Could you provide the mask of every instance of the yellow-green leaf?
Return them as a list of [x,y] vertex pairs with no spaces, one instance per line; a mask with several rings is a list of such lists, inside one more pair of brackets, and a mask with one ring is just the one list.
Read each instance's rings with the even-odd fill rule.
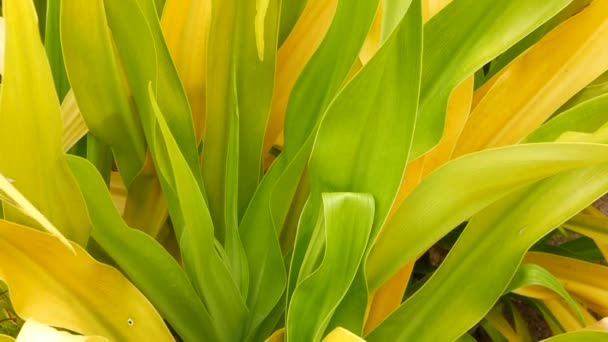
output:
[[[56,237],[73,252],[73,249],[71,245],[62,233],[41,213],[12,185],[10,181],[5,178],[1,173],[0,176],[0,200],[4,201],[38,223],[41,227]],[[6,195],[6,199],[2,198]]]
[[168,207],[177,239],[179,243],[185,271],[210,314],[220,338],[227,341],[241,340],[248,314],[244,299],[239,291],[227,265],[222,257],[224,251],[213,235],[213,224],[203,196],[183,154],[181,154],[178,145],[160,111],[150,83],[149,88],[149,100],[154,111],[155,121],[145,128],[153,137],[149,142],[153,157],[157,165],[163,191],[177,200],[168,202]]
[[544,342],[605,342],[608,338],[608,331],[594,331],[591,330],[587,331],[579,331],[563,334],[550,338],[542,340]]
[[595,242],[605,258],[608,258],[608,219],[605,215],[599,216],[580,213],[564,224],[564,227],[580,234],[582,234],[592,238]]
[[[449,231],[489,204],[523,186],[563,171],[608,160],[607,146],[586,144],[543,143],[519,145],[484,151],[459,158],[448,163],[427,177],[412,192],[384,227],[371,252],[367,262],[368,281],[371,290],[375,290],[406,263],[422,253]],[[405,250],[402,247],[403,241],[416,241],[415,245]],[[436,193],[443,193],[449,188],[451,196],[437,196]],[[472,174],[485,182],[470,182]]]
[[[525,253],[535,242],[594,201],[608,190],[608,169],[606,162],[563,172],[524,188],[496,202],[473,217],[439,268],[427,282],[366,338],[371,341],[383,341],[389,336],[397,341],[406,341],[414,337],[424,340],[447,340],[456,338],[465,332],[486,313],[499,298],[512,277]],[[459,288],[458,296],[454,296],[452,290]],[[448,321],[458,314],[458,320]]]
[[[3,12],[6,17],[7,38],[5,56],[6,67],[3,79],[0,109],[0,171],[6,176],[15,180],[14,186],[69,239],[83,245],[87,243],[90,228],[83,199],[65,161],[62,150],[62,134],[60,106],[56,95],[48,62],[39,36],[34,5],[31,1],[15,0],[3,1]],[[38,226],[35,222],[14,209],[4,206],[5,219],[24,224]]]
[[[322,196],[324,225],[317,225],[316,230],[313,234],[325,240],[325,251],[320,266],[298,284],[290,301],[286,318],[287,332],[287,340],[292,341],[319,341],[328,325],[333,314],[354,280],[365,253],[374,219],[374,198],[368,194],[346,193],[324,193]],[[318,256],[313,253],[309,254],[313,261]],[[344,259],[345,254],[350,257]]]
[[128,188],[143,166],[146,150],[146,146],[139,119],[133,111],[129,102],[129,95],[118,66],[111,35],[107,23],[103,0],[93,0],[85,2],[78,0],[62,0],[61,9],[61,37],[67,73],[80,110],[84,119],[92,133],[101,141],[112,148],[121,175]]

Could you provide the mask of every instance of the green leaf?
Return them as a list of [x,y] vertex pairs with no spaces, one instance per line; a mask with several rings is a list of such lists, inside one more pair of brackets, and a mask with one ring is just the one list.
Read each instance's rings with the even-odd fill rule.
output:
[[484,330],[489,337],[492,342],[507,342],[508,340],[503,336],[500,333],[487,319],[483,319],[480,323],[480,325]]
[[495,57],[506,50],[560,11],[573,0],[556,0],[552,1],[534,0],[454,0],[425,25],[424,35],[422,80],[419,112],[416,124],[416,133],[411,158],[413,159],[425,153],[438,143],[443,133],[446,109],[449,96],[454,88],[462,81]]
[[338,6],[332,24],[320,46],[305,67],[295,84],[288,102],[285,125],[285,148],[283,152],[289,157],[293,158],[311,135],[316,132],[318,122],[327,107],[341,88],[356,58],[369,29],[378,5],[378,0],[353,1],[349,0],[339,0]]
[[121,269],[152,303],[175,330],[182,339],[189,341],[218,341],[217,333],[209,315],[185,273],[169,253],[155,240],[148,235],[138,230],[132,229],[124,223],[114,205],[103,180],[92,164],[79,157],[69,156],[68,163],[83,192],[93,225],[92,236],[117,264]]
[[239,113],[238,108],[228,121],[229,128],[227,145],[226,168],[225,198],[226,202],[225,221],[226,226],[225,233],[225,249],[230,270],[235,281],[241,292],[243,299],[247,297],[249,277],[248,263],[246,254],[239,234],[238,225],[239,218],[238,213],[239,166]]
[[608,93],[608,72],[605,72],[569,100],[563,106],[559,108],[558,113],[562,112],[580,104],[594,98]]
[[[89,236],[90,224],[87,217],[85,205],[77,185],[70,172],[62,151],[62,132],[60,106],[54,87],[50,68],[39,36],[34,5],[31,1],[10,0],[2,2],[6,21],[6,35],[5,68],[2,80],[2,91],[0,109],[0,172],[15,181],[13,185],[51,222],[69,239],[85,246]],[[15,209],[4,206],[4,217],[10,221],[34,227],[40,226]]]
[[[197,147],[190,108],[186,95],[165,43],[157,14],[154,0],[104,0],[107,22],[135,102],[143,127],[150,127],[155,121],[155,113],[151,106],[148,91],[150,81],[155,92],[158,96],[158,105],[165,120],[200,189],[204,189],[199,167]],[[152,132],[144,131],[146,138],[150,144]]]
[[[522,187],[542,179],[566,170],[607,161],[606,146],[588,144],[542,143],[512,146],[484,151],[467,155],[448,163],[424,179],[409,195],[387,223],[376,241],[367,261],[367,274],[370,290],[375,290],[408,262],[429,248],[437,241],[451,230],[488,205]],[[417,243],[402,247],[405,241],[414,241]],[[472,175],[477,179],[483,179],[483,182],[471,182]],[[445,193],[449,190],[449,195],[441,196],[436,195]]]
[[531,335],[526,321],[522,314],[515,306],[511,300],[508,304],[512,315],[518,337],[522,342],[533,342],[533,339]]
[[[239,130],[238,161],[238,216],[240,220],[255,191],[262,175],[262,148],[274,85],[274,76],[280,1],[276,0],[269,1],[261,25],[256,23],[257,1],[232,1],[221,1],[212,6],[211,21],[208,46],[212,47],[207,54],[207,70],[206,105],[205,130],[201,164],[209,206],[218,238],[223,243],[225,234],[226,216],[233,213],[226,213],[227,187],[227,150],[230,129],[234,111],[238,109]],[[260,26],[261,40],[264,46],[259,54],[255,36],[256,26]]]
[[[45,36],[46,16],[47,0],[33,0],[38,18],[38,25],[41,38]],[[4,12],[2,15],[4,16]]]
[[479,323],[489,335],[493,341],[513,341],[519,339],[516,333],[511,325],[506,319],[499,307],[495,305],[485,316],[483,320]]
[[146,151],[146,144],[139,119],[130,107],[129,93],[124,83],[107,23],[103,0],[93,0],[85,2],[78,0],[61,0],[61,39],[67,72],[80,110],[89,130],[101,141],[112,148],[123,181],[128,189],[136,176],[143,167]]
[[71,88],[66,74],[61,48],[60,35],[60,8],[62,4],[62,0],[47,0],[46,20],[44,25],[46,25],[44,43],[52,73],[56,92],[60,102]]
[[477,340],[475,338],[468,334],[464,334],[455,341],[460,342],[476,342]]
[[541,341],[545,342],[601,342],[605,341],[608,337],[608,331],[581,330],[558,335]]
[[156,120],[153,127],[144,127],[147,131],[152,132],[152,138],[149,142],[152,154],[161,182],[163,192],[169,195],[168,207],[180,247],[185,270],[210,314],[221,341],[233,341],[241,339],[248,313],[238,288],[230,273],[228,267],[218,252],[219,247],[214,237],[213,223],[202,194],[192,173],[156,103],[152,85],[149,84],[149,96]]
[[[596,262],[604,258],[602,253],[592,239],[585,236],[583,236],[556,246],[550,245],[542,243],[538,244],[531,249],[532,251],[536,251],[554,254],[591,262]],[[566,225],[570,224],[577,216],[565,223],[563,227],[575,231],[579,230],[568,227]],[[582,230],[580,233],[583,234]]]
[[[608,316],[607,304],[608,292],[608,288],[604,280],[608,275],[608,268],[598,263],[586,262],[576,259],[550,254],[534,252],[528,252],[524,258],[524,262],[534,263],[539,265],[546,269],[559,279],[564,287],[581,302],[585,304],[585,307],[604,316]],[[579,322],[573,321],[570,323],[562,323],[566,328],[571,327],[583,327]],[[558,301],[552,301],[558,306],[568,310],[565,303],[558,303]]]
[[[384,341],[388,338],[395,341],[407,341],[414,337],[419,341],[448,340],[458,337],[483,317],[500,297],[515,273],[527,250],[537,241],[552,230],[589,205],[608,190],[608,167],[598,159],[594,165],[563,172],[520,190],[493,204],[473,217],[443,263],[426,284],[395,311],[367,337],[368,342]],[[454,296],[453,289],[459,289],[458,296]],[[458,320],[450,319],[457,316]]]
[[323,193],[323,202],[324,224],[324,232],[326,244],[324,255],[320,267],[298,284],[289,305],[287,316],[287,341],[320,341],[335,309],[346,294],[356,274],[365,253],[374,219],[374,198],[368,194],[344,193]]
[[[417,112],[421,66],[422,24],[420,2],[398,1],[393,7],[403,6],[391,14],[399,17],[380,49],[338,95],[328,109],[320,125],[309,164],[312,194],[308,201],[317,201],[321,198],[315,193],[333,191],[349,191],[369,193],[375,198],[375,217],[370,239],[373,240],[384,222],[400,186],[409,154]],[[360,333],[362,320],[367,302],[367,291],[362,268],[344,303],[349,309],[339,310],[331,327],[342,326],[356,333]],[[309,248],[320,248],[306,239],[314,227],[314,223],[310,225],[303,224],[299,225],[296,246],[292,259],[289,292],[306,273],[301,274],[300,268],[305,254]],[[305,211],[317,217],[316,211]],[[354,324],[358,319],[361,324]]]
[[166,2],[166,0],[155,0],[156,10],[157,15],[160,17],[163,15],[161,15],[163,12],[164,6]]
[[95,166],[102,176],[105,183],[109,188],[111,174],[114,160],[113,159],[112,151],[109,146],[100,141],[92,135],[88,133],[87,138],[87,142],[86,146],[87,150],[86,155],[88,160]]
[[553,335],[563,334],[565,331],[561,325],[561,324],[556,318],[550,310],[549,310],[544,302],[540,300],[531,300],[527,302],[534,307],[542,314],[543,318],[547,323]]
[[608,122],[608,118],[606,114],[608,107],[608,94],[604,94],[581,103],[561,113],[557,116],[551,119],[536,130],[523,140],[523,143],[540,142],[552,141],[556,140],[564,133],[571,131],[577,132],[592,133]]
[[340,0],[334,19],[322,43],[304,69],[295,84],[287,108],[285,134],[285,149],[267,172],[244,215],[239,228],[250,266],[250,287],[247,304],[251,311],[250,332],[253,333],[283,295],[285,284],[285,270],[277,235],[281,230],[295,192],[309,157],[319,120],[329,104],[341,87],[359,53],[372,21],[378,4],[378,0]]
[[[375,200],[376,210],[373,232],[377,232],[384,221],[400,186],[402,177],[407,163],[417,111],[421,65],[422,25],[420,1],[415,1],[407,16],[403,16],[391,35],[374,56],[344,88],[329,107],[320,125],[309,163],[310,174],[312,187],[321,192],[332,191],[344,191],[363,192],[372,194]],[[408,6],[413,2],[405,1]]]
[[293,0],[289,2],[289,5],[286,4],[281,7],[279,32],[278,39],[278,46],[280,46],[285,40],[289,34],[302,13],[304,9],[308,2],[308,0]]
[[522,287],[531,286],[543,286],[553,291],[566,301],[566,302],[577,315],[580,321],[583,325],[587,325],[586,320],[581,311],[578,305],[562,285],[550,272],[538,265],[534,264],[521,264],[518,269],[506,290],[504,291],[505,293],[512,292]]

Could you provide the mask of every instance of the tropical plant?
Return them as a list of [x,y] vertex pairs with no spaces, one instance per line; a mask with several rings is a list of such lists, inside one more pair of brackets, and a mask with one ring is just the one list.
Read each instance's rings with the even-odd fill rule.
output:
[[47,340],[102,341],[467,341],[485,337],[497,341],[531,341],[536,337],[527,324],[534,314],[549,326],[553,341],[602,341],[608,337],[604,316],[608,316],[608,217],[591,204],[608,191],[608,0],[246,0],[4,0],[5,34],[0,113],[0,277],[7,286],[0,289],[0,340],[35,341]]

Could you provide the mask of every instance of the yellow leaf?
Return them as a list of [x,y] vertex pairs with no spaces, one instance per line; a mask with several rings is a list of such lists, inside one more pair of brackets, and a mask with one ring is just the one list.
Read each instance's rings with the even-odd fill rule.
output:
[[4,17],[0,17],[0,74],[3,74],[4,70],[4,59],[5,51],[4,53],[5,47],[5,22]]
[[8,261],[0,263],[0,279],[4,280],[10,290],[12,303],[17,314],[26,320],[33,319],[46,325],[65,328],[81,334],[103,336],[113,341],[148,341],[152,335],[155,341],[172,341],[173,339],[162,319],[147,299],[121,273],[109,266],[98,262],[90,256],[80,246],[73,244],[76,253],[72,253],[56,239],[45,233],[6,221],[0,219],[0,260]]
[[507,341],[512,342],[521,342],[520,338],[500,311],[495,308],[493,308],[485,317],[491,324],[501,335],[505,337]]
[[264,341],[266,342],[283,342],[285,337],[285,330],[286,329],[282,328],[273,333],[269,338]]
[[[337,0],[309,0],[300,17],[287,38],[278,50],[277,57],[276,76],[270,115],[263,147],[264,153],[268,152],[283,130],[286,109],[290,93],[299,75],[320,44],[328,30],[336,10]],[[266,163],[273,159],[265,158]]]
[[505,71],[508,68],[503,68],[505,69],[500,70],[495,76],[488,80],[482,85],[477,89],[475,91],[473,95],[472,104],[471,109],[474,110],[477,106],[479,103],[488,92]]
[[589,326],[587,329],[596,330],[607,330],[608,332],[608,317],[606,317]]
[[556,300],[561,298],[560,295],[551,290],[546,287],[538,285],[529,285],[531,286],[526,286],[513,290],[512,292],[519,295],[524,296],[531,298],[545,300]]
[[[607,217],[597,209],[590,207],[592,208],[585,209],[587,213],[580,213],[565,223],[564,222],[564,227],[573,231],[587,236],[593,239],[599,249],[602,253],[604,257],[608,260],[608,217]],[[594,209],[597,211],[591,211]]]
[[469,77],[458,86],[452,93],[448,102],[445,127],[443,135],[439,143],[428,153],[424,157],[424,163],[422,175],[423,178],[442,165],[450,160],[456,144],[465,125],[470,111],[473,92],[473,87],[474,77]]
[[608,0],[596,0],[581,12],[558,26],[514,61],[501,73],[495,77],[494,83],[474,109],[467,123],[456,148],[455,156],[461,155],[487,148],[507,145],[516,143],[539,126],[570,98],[608,69]]
[[373,56],[378,50],[380,45],[381,32],[383,9],[383,2],[384,1],[380,0],[378,8],[369,32],[359,54],[359,59],[362,64],[366,64]]
[[206,95],[205,89],[207,45],[211,10],[211,0],[167,0],[162,15],[161,24],[165,40],[187,95],[192,111],[197,142],[201,141],[204,130],[204,122]]
[[423,18],[425,22],[427,21],[440,11],[452,1],[453,0],[424,0],[423,3]]
[[511,311],[515,325],[515,331],[517,332],[519,341],[522,342],[532,342],[534,341],[531,335],[525,319],[522,314],[515,306],[512,302],[509,302],[509,306],[511,309]]
[[534,263],[546,269],[559,279],[565,289],[578,298],[587,306],[594,311],[604,316],[608,315],[608,284],[605,279],[608,279],[608,267],[602,265],[590,263],[574,259],[551,254],[535,252],[529,252],[525,257],[523,263]]
[[153,237],[157,236],[162,228],[168,216],[167,204],[162,192],[160,182],[155,169],[153,163],[150,153],[147,153],[143,168],[133,181],[127,194],[125,205],[123,213],[123,218],[129,226],[141,230]]
[[326,342],[365,342],[365,340],[356,335],[349,331],[341,327],[337,327],[321,341]]
[[40,323],[34,320],[27,320],[18,334],[16,342],[42,342],[40,341],[49,342],[109,342],[106,338],[95,336],[74,335],[67,332],[61,331],[49,326]]
[[[578,330],[585,328],[567,303],[562,299],[554,299],[552,300],[543,300],[544,304],[561,326],[566,332]],[[587,310],[583,308],[581,310],[586,320],[591,323],[591,325],[595,324],[596,320],[593,316],[591,316]]]
[[15,342],[15,338],[14,340],[12,337],[5,335],[0,335],[0,342]]
[[66,95],[61,105],[61,109],[63,128],[62,150],[66,152],[71,148],[83,137],[89,132],[88,128],[82,116],[74,95],[74,93],[71,89]]
[[125,209],[127,195],[127,191],[120,176],[119,172],[112,171],[110,178],[110,191],[114,204],[118,210],[122,217]]
[[366,322],[364,332],[365,336],[375,328],[394,310],[401,304],[401,301],[406,289],[414,267],[414,261],[405,266],[392,278],[386,283],[374,294],[373,299]]

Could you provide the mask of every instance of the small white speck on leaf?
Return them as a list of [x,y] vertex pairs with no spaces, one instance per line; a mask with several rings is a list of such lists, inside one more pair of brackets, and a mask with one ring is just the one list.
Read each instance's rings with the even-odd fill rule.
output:
[[134,324],[134,320],[132,318],[128,318],[127,320],[127,324],[130,326],[133,326]]
[[521,228],[519,231],[519,235],[523,235],[525,232],[527,228],[523,227],[525,228]]

